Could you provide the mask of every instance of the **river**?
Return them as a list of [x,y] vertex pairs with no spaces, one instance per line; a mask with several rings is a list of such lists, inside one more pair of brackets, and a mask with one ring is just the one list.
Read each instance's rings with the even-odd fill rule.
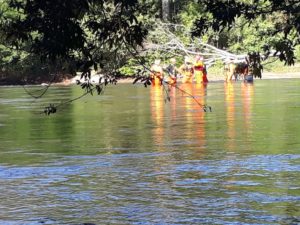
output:
[[[33,99],[20,87],[0,87],[0,224],[9,225],[69,224],[74,225],[87,223],[102,224],[300,224],[300,79],[287,79],[285,80],[256,80],[254,84],[211,82],[207,86],[197,85],[182,85],[181,88],[193,95],[200,104],[206,104],[212,107],[212,112],[204,112],[194,99],[178,90],[171,88],[169,93],[170,101],[165,102],[166,96],[165,91],[159,87],[151,87],[145,88],[141,85],[123,84],[107,87],[102,95],[85,97],[59,108],[57,113],[49,116],[42,114],[43,108],[51,103],[58,104],[76,97],[82,93],[81,88],[73,86],[61,87],[51,87],[41,99]],[[41,87],[28,87],[29,92],[35,91]]]

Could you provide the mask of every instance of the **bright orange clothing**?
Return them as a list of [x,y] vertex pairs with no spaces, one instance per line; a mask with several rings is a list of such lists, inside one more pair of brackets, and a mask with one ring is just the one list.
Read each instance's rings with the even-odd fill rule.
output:
[[183,64],[179,69],[180,72],[183,76],[182,83],[192,83],[193,81],[194,70],[193,67],[185,64]]
[[163,80],[161,73],[157,72],[151,74],[152,85],[161,85],[162,83],[162,78]]
[[201,61],[196,61],[194,65],[194,71],[196,82],[197,83],[206,83],[208,82],[207,75],[207,74],[204,63]]
[[151,69],[151,74],[150,74],[153,86],[154,85],[161,85],[163,80],[163,71],[161,66],[157,65],[153,64],[155,65],[152,65],[150,71]]

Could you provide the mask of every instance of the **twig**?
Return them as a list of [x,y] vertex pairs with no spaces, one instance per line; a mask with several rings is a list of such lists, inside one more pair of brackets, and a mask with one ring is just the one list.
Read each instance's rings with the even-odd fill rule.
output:
[[[32,97],[36,99],[41,98],[47,91],[54,81],[57,76],[57,72],[56,72],[53,77],[49,83],[48,85],[41,89],[29,92],[26,88],[25,85],[22,85],[23,88],[26,93]],[[42,93],[38,95],[34,95],[34,93],[42,91]]]

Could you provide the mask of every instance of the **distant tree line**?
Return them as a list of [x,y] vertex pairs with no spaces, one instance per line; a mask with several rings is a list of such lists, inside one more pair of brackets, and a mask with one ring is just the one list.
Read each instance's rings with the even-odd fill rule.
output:
[[82,71],[83,75],[88,76],[92,68],[114,76],[122,76],[119,69],[135,56],[136,56],[146,40],[151,42],[151,34],[155,33],[155,24],[162,19],[165,23],[182,24],[190,30],[190,37],[187,37],[179,32],[175,34],[187,40],[194,37],[201,37],[203,41],[236,53],[258,52],[268,55],[277,57],[288,65],[293,65],[299,57],[300,31],[300,2],[295,0],[205,0],[201,1],[187,0],[100,0],[2,0],[0,6],[0,81],[9,77],[13,77],[17,80],[25,82],[39,82],[44,79],[43,76],[50,76],[55,73],[64,74],[73,74],[77,71]]

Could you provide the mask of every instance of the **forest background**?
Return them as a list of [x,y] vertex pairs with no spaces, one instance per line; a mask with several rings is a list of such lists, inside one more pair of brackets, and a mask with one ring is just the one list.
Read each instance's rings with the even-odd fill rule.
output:
[[[265,1],[246,0],[234,1],[230,0],[208,1],[180,0],[100,1],[75,1],[62,0],[44,1],[0,0],[0,84],[31,84],[51,81],[58,82],[75,75],[79,71],[91,73],[91,69],[103,73],[130,76],[140,73],[143,67],[148,66],[159,56],[165,64],[175,54],[166,52],[161,52],[159,48],[154,51],[145,52],[141,46],[159,45],[166,42],[165,35],[161,30],[162,24],[167,25],[178,40],[187,45],[194,40],[195,35],[200,38],[202,42],[235,54],[246,54],[252,52],[264,53],[273,50],[275,57],[269,57],[263,63],[265,71],[285,73],[286,72],[299,72],[300,52],[298,27],[294,24],[287,26],[294,17],[299,20],[299,15],[290,16],[280,4],[275,1]],[[233,11],[238,9],[239,4],[271,9],[278,4],[277,10],[259,13],[249,21],[249,15]],[[223,61],[216,61],[214,65],[209,68],[209,73],[216,73],[220,75],[223,65]],[[299,4],[292,1],[285,1],[285,6],[297,11]],[[179,54],[175,55],[179,64],[183,62],[184,56]],[[226,12],[222,12],[219,4],[226,4]],[[219,14],[209,13],[217,8]],[[227,21],[225,25],[219,22]]]

